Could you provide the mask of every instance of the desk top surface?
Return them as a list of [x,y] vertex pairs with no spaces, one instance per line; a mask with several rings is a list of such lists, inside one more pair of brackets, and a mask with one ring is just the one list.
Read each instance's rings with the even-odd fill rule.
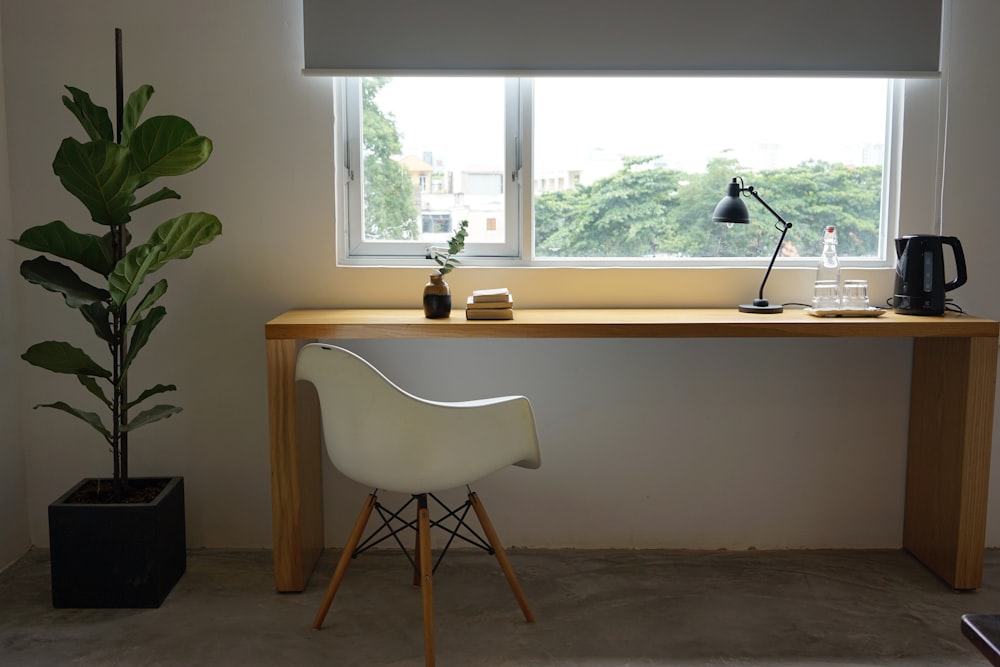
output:
[[336,309],[290,310],[269,321],[265,327],[266,339],[459,338],[725,338],[894,337],[913,338],[942,337],[946,338],[999,337],[1000,322],[984,318],[949,313],[943,316],[909,316],[888,312],[879,317],[847,318],[819,318],[797,309],[788,309],[778,314],[747,314],[731,309],[515,309],[513,320],[466,320],[462,309],[453,310],[451,318],[426,319],[420,309]]

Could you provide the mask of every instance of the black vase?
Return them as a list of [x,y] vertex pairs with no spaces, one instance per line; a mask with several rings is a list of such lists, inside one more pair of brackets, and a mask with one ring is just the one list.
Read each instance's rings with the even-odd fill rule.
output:
[[450,289],[448,283],[444,281],[443,277],[440,273],[430,274],[430,281],[425,285],[423,295],[423,304],[425,317],[433,319],[449,317],[451,312],[452,304]]

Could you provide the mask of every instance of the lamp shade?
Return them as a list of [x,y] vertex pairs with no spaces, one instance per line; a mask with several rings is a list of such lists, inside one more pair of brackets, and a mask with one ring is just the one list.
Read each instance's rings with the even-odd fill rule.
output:
[[746,224],[750,223],[750,218],[749,211],[747,206],[740,196],[741,190],[740,185],[735,178],[728,186],[727,193],[718,204],[714,210],[712,218],[714,222]]

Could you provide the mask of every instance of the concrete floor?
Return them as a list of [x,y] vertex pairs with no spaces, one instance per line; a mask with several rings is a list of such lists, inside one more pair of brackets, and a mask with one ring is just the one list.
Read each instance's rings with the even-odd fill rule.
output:
[[[975,592],[956,593],[901,551],[642,551],[510,550],[509,555],[539,622],[526,625],[493,557],[477,551],[450,552],[435,577],[435,596],[438,664],[443,667],[560,665],[587,667],[657,665],[987,665],[960,632],[961,614],[1000,612],[1000,551],[987,551],[986,585]],[[0,575],[0,666],[241,665],[409,666],[423,664],[420,592],[411,584],[407,561],[397,552],[371,552],[354,561],[322,631],[309,628],[335,563],[336,552],[326,551],[306,592],[299,594],[274,594],[271,553],[267,550],[191,550],[186,573],[159,610],[56,610],[50,606],[47,550],[33,550]]]

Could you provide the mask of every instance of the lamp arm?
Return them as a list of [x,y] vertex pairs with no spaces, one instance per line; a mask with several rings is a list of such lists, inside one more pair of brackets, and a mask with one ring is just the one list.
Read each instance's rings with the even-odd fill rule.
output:
[[792,227],[792,224],[787,222],[761,198],[751,185],[743,189],[751,195],[773,215],[776,217],[780,224],[775,226],[781,229],[781,234],[760,286],[759,291],[758,301],[765,302],[763,294],[765,285],[776,259],[788,230]]
[[783,231],[786,231],[792,227],[791,223],[786,222],[780,215],[763,200],[752,186],[748,186],[742,189],[750,194],[774,216],[776,217],[783,227]]
[[778,253],[788,230],[792,225],[788,223],[784,223],[781,235],[779,239],[760,286],[758,299],[762,301],[764,300],[764,287],[775,262]]

